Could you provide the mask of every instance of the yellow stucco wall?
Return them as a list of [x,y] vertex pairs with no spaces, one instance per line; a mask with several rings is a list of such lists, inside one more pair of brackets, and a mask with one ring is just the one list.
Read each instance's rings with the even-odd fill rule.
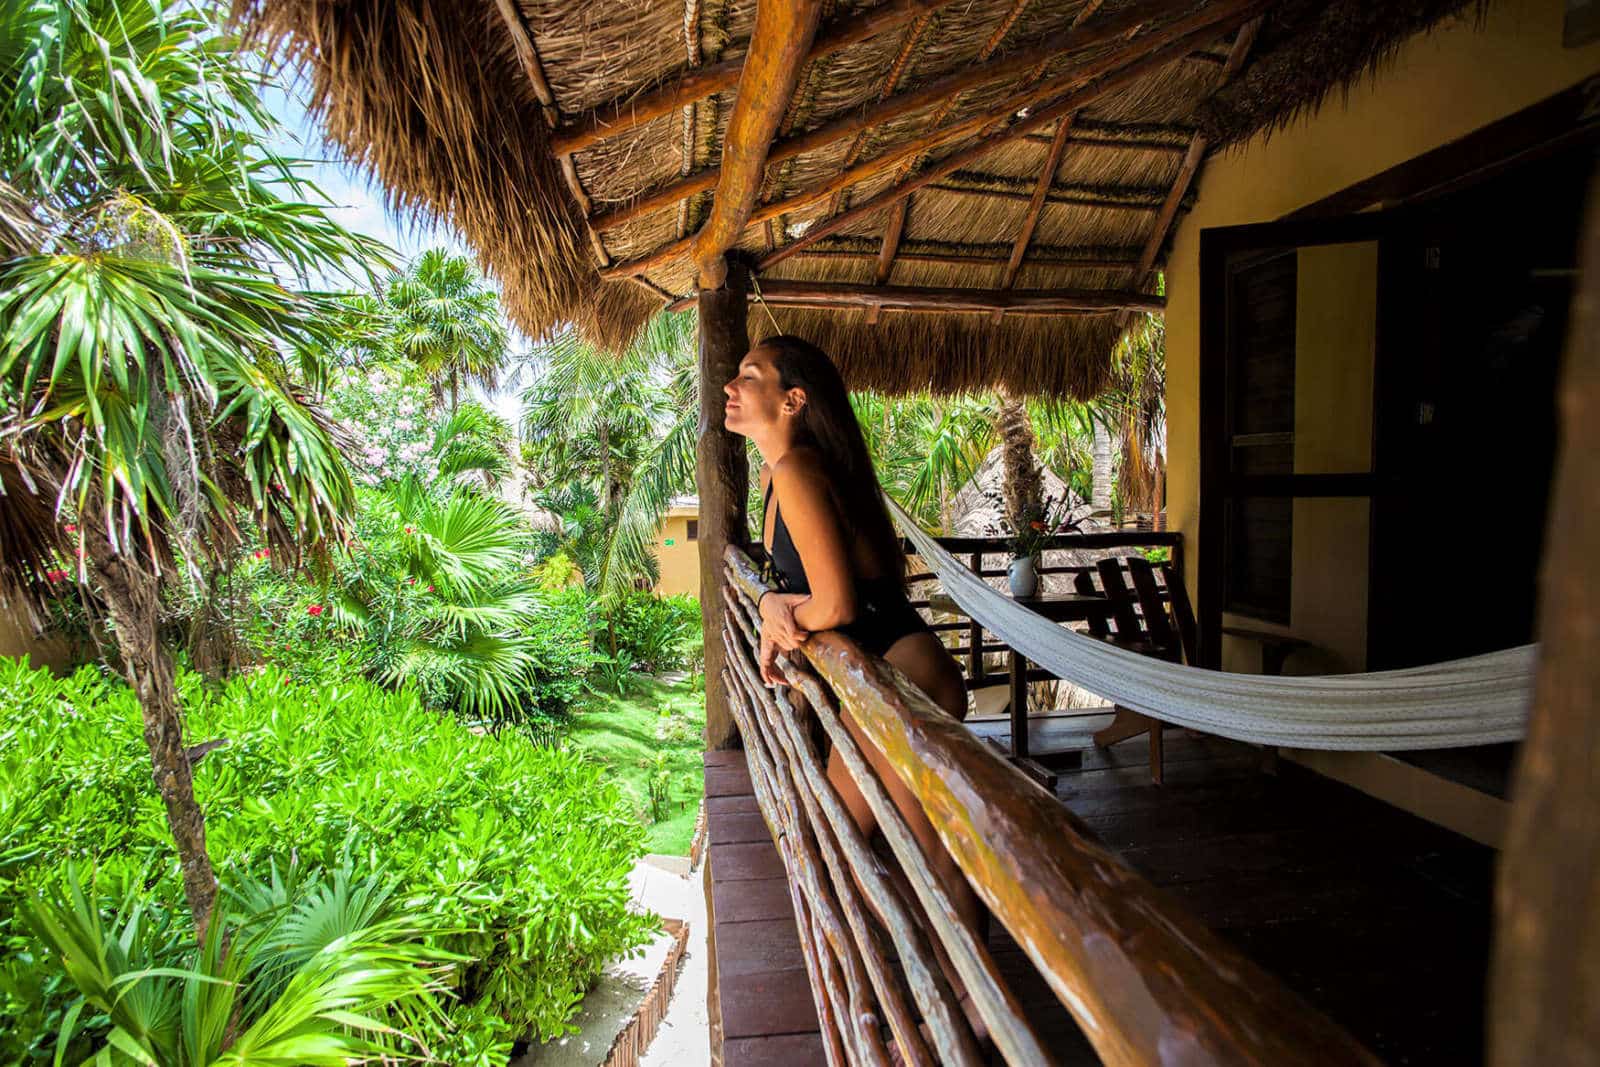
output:
[[[1555,0],[1504,0],[1491,6],[1481,27],[1466,15],[1407,42],[1376,78],[1359,81],[1345,97],[1336,92],[1316,114],[1208,160],[1198,180],[1196,206],[1177,229],[1166,272],[1168,487],[1168,524],[1185,535],[1188,559],[1199,559],[1199,333],[1199,244],[1203,228],[1271,221],[1554,94],[1600,72],[1600,43],[1570,50],[1561,46],[1563,5]],[[1346,246],[1300,254],[1299,267],[1326,281],[1325,300],[1299,305],[1323,333],[1312,348],[1297,350],[1297,418],[1306,418],[1311,404],[1320,416],[1297,428],[1296,468],[1304,472],[1367,469],[1351,460],[1369,455],[1371,432],[1371,308],[1362,273],[1377,266],[1372,246]],[[1325,662],[1293,662],[1291,670],[1361,669],[1365,658],[1367,501],[1297,501],[1291,630],[1325,648]],[[1224,648],[1225,667],[1254,670],[1253,649]],[[1306,343],[1308,323],[1299,322],[1296,344]],[[1197,596],[1196,568],[1189,568],[1190,596]],[[1352,297],[1341,310],[1336,294]]]
[[659,580],[654,590],[662,596],[684,593],[699,595],[699,572],[698,542],[688,538],[688,522],[698,518],[698,508],[674,507],[669,510],[657,539],[656,549],[659,567]]

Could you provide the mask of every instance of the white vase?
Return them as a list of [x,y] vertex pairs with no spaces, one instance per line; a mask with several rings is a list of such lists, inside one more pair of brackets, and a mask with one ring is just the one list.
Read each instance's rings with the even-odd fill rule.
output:
[[1034,596],[1037,592],[1038,582],[1035,556],[1014,558],[1008,569],[1008,578],[1012,596],[1018,598],[1026,598]]

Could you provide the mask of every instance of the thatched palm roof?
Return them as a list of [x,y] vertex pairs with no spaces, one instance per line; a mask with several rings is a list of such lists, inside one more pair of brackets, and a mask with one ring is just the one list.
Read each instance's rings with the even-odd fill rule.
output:
[[[755,217],[736,243],[778,307],[751,315],[752,332],[799,332],[831,352],[856,388],[951,391],[1001,385],[1020,391],[1090,396],[1099,390],[1130,307],[1158,306],[1155,269],[1206,151],[1297,113],[1364,70],[1399,40],[1468,5],[1466,0],[1335,0],[836,0],[828,5],[770,152]],[[651,311],[694,292],[697,275],[686,245],[707,217],[756,0],[239,0],[247,20],[303,63],[331,142],[377,175],[398,208],[419,208],[455,224],[502,283],[511,316],[533,336],[569,320],[597,341],[620,347]],[[895,310],[884,289],[851,289],[857,307],[781,289],[797,281],[979,290],[1021,303],[1048,289],[1072,308],[950,311]]]

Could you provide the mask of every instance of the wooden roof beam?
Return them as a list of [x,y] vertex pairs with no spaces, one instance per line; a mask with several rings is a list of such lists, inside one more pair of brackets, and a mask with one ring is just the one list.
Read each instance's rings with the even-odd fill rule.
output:
[[[746,55],[704,66],[683,68],[673,79],[655,89],[643,92],[634,90],[588,112],[555,130],[551,150],[558,155],[581,151],[600,140],[625,131],[738,84],[748,56],[748,45]],[[804,59],[810,62],[949,5],[954,0],[890,0],[869,10],[834,22],[817,33]]]
[[[932,168],[810,229],[792,245],[780,247],[767,257],[785,258],[788,248],[805,247],[821,237],[835,233],[863,215],[873,213],[965,166],[998,146],[1042,128],[1181,56],[1182,50],[1226,33],[1265,6],[1269,0],[1221,0],[1203,11],[1144,38],[1135,46],[1113,51],[1076,72],[1012,97],[989,111],[942,130],[937,130],[894,146],[885,153],[789,197],[758,207],[750,221],[759,223],[829,197],[832,193],[888,171],[905,159],[964,136],[1061,91],[1064,85],[1088,83],[1031,115],[940,161]],[[601,273],[608,277],[633,275],[678,259],[690,250],[687,241],[675,241]]]
[[[875,271],[874,284],[881,287],[886,285],[891,278],[894,262],[904,230],[911,198],[905,198],[889,209],[889,221],[882,240]],[[868,312],[868,324],[876,324],[882,307],[875,306]]]
[[724,140],[723,164],[709,217],[693,239],[693,254],[702,288],[720,288],[727,274],[725,253],[737,242],[750,220],[757,201],[770,146],[788,107],[811,49],[822,11],[822,0],[762,0],[758,4],[754,28]]
[[[1135,270],[1134,279],[1136,285],[1143,284],[1163,246],[1181,205],[1199,169],[1207,147],[1206,137],[1197,132],[1193,136],[1169,192],[1158,213],[1150,235],[1142,251]],[[1262,19],[1258,18],[1245,24],[1239,29],[1222,69],[1217,88],[1227,84],[1242,66],[1260,28]],[[1129,316],[1123,315],[1124,325]]]
[[[1012,290],[855,284],[786,279],[763,279],[758,297],[773,305],[942,312],[991,312],[997,310],[1014,310],[1048,314],[1100,314],[1124,310],[1158,312],[1164,307],[1164,299],[1156,295],[1118,290],[1084,289],[1050,289]],[[673,310],[689,306],[696,298],[690,295],[672,305]]]
[[1031,241],[1051,187],[1067,146],[1074,116],[1070,114],[1062,117],[1036,184],[1028,209],[1022,221],[1007,264],[1002,274],[1000,289],[1011,289]]
[[[914,89],[889,96],[872,105],[849,112],[808,131],[776,142],[769,153],[769,162],[778,162],[802,155],[978,87],[1009,78],[1064,53],[1100,45],[1123,38],[1128,31],[1169,13],[1193,6],[1192,0],[1148,0],[1142,5],[1091,25],[1075,26],[1052,35],[1033,47],[1009,53],[996,60],[981,62]],[[596,230],[602,233],[712,187],[718,181],[719,167],[713,165],[662,186],[632,201],[596,214],[590,221]],[[1062,89],[1059,78],[1043,88],[1012,95],[1005,108],[994,108],[984,123],[968,121],[950,129],[975,128],[1005,116],[1054,89]],[[1115,58],[1137,53],[1143,41],[1117,52]]]
[[830,235],[840,232],[861,218],[903,198],[961,168],[1002,145],[1079,110],[1107,94],[1184,55],[1194,47],[1231,30],[1258,14],[1267,4],[1262,0],[1223,0],[1208,10],[1215,20],[1176,39],[1038,111],[1023,120],[939,161],[932,167],[810,228],[802,235],[764,257],[759,266],[763,269]]

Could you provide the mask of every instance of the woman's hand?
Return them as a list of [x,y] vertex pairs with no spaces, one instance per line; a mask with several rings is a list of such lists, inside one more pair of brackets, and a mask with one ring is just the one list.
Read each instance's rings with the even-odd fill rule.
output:
[[762,596],[760,601],[761,633],[763,642],[771,641],[780,651],[792,651],[797,648],[811,635],[799,626],[794,617],[796,607],[809,599],[809,595],[772,592]]
[[759,652],[759,671],[762,681],[769,686],[785,686],[789,684],[775,661],[779,650],[769,637],[762,635]]

